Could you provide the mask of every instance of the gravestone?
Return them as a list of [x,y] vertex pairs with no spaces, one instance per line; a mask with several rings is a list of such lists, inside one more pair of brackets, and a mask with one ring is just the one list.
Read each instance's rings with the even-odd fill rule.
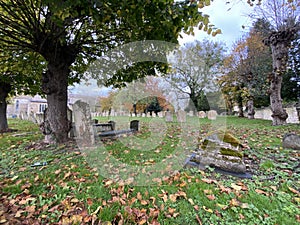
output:
[[91,114],[89,105],[81,100],[77,100],[73,105],[73,112],[74,116],[75,128],[76,139],[79,146],[80,147],[89,147],[95,144],[94,131],[92,124]]
[[285,136],[283,138],[282,144],[283,148],[298,150],[300,150],[300,136],[292,133],[287,133],[289,134],[285,134]]
[[201,118],[206,118],[206,113],[203,111],[199,111],[198,113],[198,117]]
[[201,140],[199,147],[194,154],[189,160],[188,165],[194,165],[201,169],[205,169],[208,165],[209,166],[229,172],[236,173],[246,173],[246,166],[243,161],[243,154],[240,149],[241,145],[239,140],[235,138],[232,134],[227,131],[218,130],[209,134],[202,142]]
[[144,113],[142,113],[142,117],[145,117],[147,115]]
[[186,121],[186,112],[182,110],[179,110],[177,113],[177,121],[180,123],[185,123]]
[[163,118],[164,116],[163,112],[161,111],[159,112],[158,113],[158,117]]
[[44,118],[43,113],[36,113],[35,116],[37,123],[37,124],[41,124],[42,123]]
[[193,110],[189,111],[188,115],[191,117],[194,116],[194,112],[192,111]]
[[149,111],[147,114],[147,117],[151,117],[151,115]]
[[166,111],[165,116],[165,121],[168,122],[173,122],[173,116],[171,112],[170,111]]
[[114,121],[108,121],[109,124],[111,124],[111,129],[114,130],[115,130],[116,124],[116,122]]
[[212,120],[216,120],[217,116],[217,112],[215,110],[211,110],[209,111],[208,111],[207,115],[208,119]]
[[133,130],[135,132],[139,130],[139,120],[132,120],[130,123],[130,130]]

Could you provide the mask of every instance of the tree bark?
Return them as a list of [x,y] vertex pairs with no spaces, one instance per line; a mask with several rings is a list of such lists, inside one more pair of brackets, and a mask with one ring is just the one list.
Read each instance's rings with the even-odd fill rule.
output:
[[250,98],[247,103],[248,113],[248,119],[254,119],[255,112],[254,107],[254,102],[253,97],[250,97]]
[[68,66],[59,67],[55,65],[49,63],[47,72],[43,74],[42,85],[43,92],[47,94],[47,101],[48,105],[46,122],[49,123],[51,131],[52,141],[56,143],[63,143],[68,141],[68,133],[71,127],[70,121],[68,121],[67,114],[67,102],[68,94],[67,96],[68,78],[70,70]]
[[281,125],[286,124],[286,120],[288,116],[287,112],[283,108],[281,94],[282,80],[282,76],[286,68],[288,57],[288,52],[290,41],[283,39],[279,40],[277,36],[271,36],[270,38],[274,40],[269,43],[271,44],[273,64],[273,71],[270,78],[270,99],[272,114],[273,121],[272,122],[273,125]]
[[243,108],[243,99],[241,95],[240,93],[237,100],[239,112],[238,113],[238,117],[244,117]]
[[8,130],[7,113],[7,99],[8,95],[11,90],[11,85],[5,82],[1,82],[0,80],[0,132],[4,132]]

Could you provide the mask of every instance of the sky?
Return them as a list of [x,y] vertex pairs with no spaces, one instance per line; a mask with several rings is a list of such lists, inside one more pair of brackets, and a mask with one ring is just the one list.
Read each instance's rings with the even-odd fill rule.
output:
[[[245,0],[228,0],[231,3],[226,4],[227,0],[219,0],[214,0],[211,5],[203,8],[202,13],[210,15],[210,22],[215,25],[216,28],[220,28],[222,30],[222,34],[218,34],[217,36],[213,37],[211,35],[207,35],[204,31],[195,29],[195,36],[190,36],[183,34],[183,38],[178,40],[181,45],[185,43],[194,41],[195,40],[201,40],[205,38],[208,38],[212,40],[225,42],[229,51],[233,43],[246,34],[248,29],[251,24],[251,20],[247,15],[254,9],[248,5]],[[106,95],[110,89],[98,87],[95,82],[89,81],[94,84],[87,86],[83,82],[74,86],[71,92],[79,94],[97,96],[102,96]],[[244,29],[241,27],[243,26],[247,27]]]
[[[227,47],[231,48],[232,44],[240,38],[247,33],[249,26],[251,26],[251,19],[247,16],[253,9],[253,7],[249,6],[245,0],[214,0],[210,6],[206,6],[201,10],[204,14],[208,14],[211,22],[216,28],[220,28],[222,30],[222,34],[218,34],[217,36],[213,37],[211,35],[207,35],[204,31],[195,29],[195,36],[190,36],[183,34],[183,39],[178,39],[181,45],[187,42],[191,42],[195,40],[200,40],[200,41],[204,38],[208,38],[212,40],[220,41],[225,42]],[[241,28],[245,25],[245,29]],[[229,1],[231,3],[225,3]]]

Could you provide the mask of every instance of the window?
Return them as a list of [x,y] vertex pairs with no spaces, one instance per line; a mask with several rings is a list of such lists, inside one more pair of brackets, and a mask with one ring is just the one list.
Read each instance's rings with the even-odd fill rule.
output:
[[39,113],[44,113],[44,111],[47,107],[47,104],[40,104],[39,107]]

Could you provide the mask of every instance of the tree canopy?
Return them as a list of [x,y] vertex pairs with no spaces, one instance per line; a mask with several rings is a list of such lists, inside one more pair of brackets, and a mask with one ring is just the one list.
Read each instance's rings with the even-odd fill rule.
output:
[[[85,70],[94,59],[113,48],[133,41],[152,40],[161,40],[176,43],[180,32],[193,33],[194,26],[213,34],[221,33],[210,26],[208,17],[199,11],[203,6],[211,4],[209,0],[189,1],[160,0],[146,1],[138,1],[134,0],[122,1],[109,0],[111,1],[85,0],[78,1],[70,0],[10,0],[12,1],[0,1],[0,41],[5,48],[39,53],[47,63],[47,71],[43,73],[41,81],[43,92],[47,95],[48,107],[48,119],[52,134],[56,142],[65,142],[68,138],[67,134],[70,129],[70,124],[67,119],[67,86],[71,77],[78,81]],[[111,80],[118,80],[123,74],[119,74]],[[126,82],[138,78],[133,75]]]

